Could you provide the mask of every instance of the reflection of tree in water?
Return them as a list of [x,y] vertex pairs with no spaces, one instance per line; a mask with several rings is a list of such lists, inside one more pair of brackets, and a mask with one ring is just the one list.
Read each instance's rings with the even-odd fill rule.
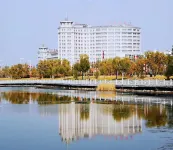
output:
[[145,117],[144,111],[144,107],[146,106],[142,105],[139,105],[138,104],[137,109],[138,118],[141,119]]
[[146,120],[146,126],[149,127],[158,127],[165,126],[167,123],[167,116],[166,109],[162,108],[162,110],[160,110],[160,108],[156,106],[151,106],[147,109],[149,110],[145,113],[144,119]]
[[116,104],[113,108],[112,112],[113,118],[117,121],[121,121],[121,119],[125,119],[125,120],[129,118],[134,113],[132,112],[137,112],[137,115],[140,120],[142,118],[146,120],[146,126],[149,127],[158,127],[165,126],[167,123],[168,122],[168,124],[173,125],[173,120],[169,119],[169,123],[168,121],[167,114],[166,110],[165,108],[161,108],[155,105],[151,106],[145,105],[137,105],[139,106],[131,105],[118,105]]
[[82,104],[80,107],[80,119],[83,120],[88,120],[89,118],[89,105],[87,104]]
[[99,97],[102,99],[110,99],[115,97],[116,95],[116,93],[111,91],[107,92],[103,91],[99,91],[101,92],[98,92]]
[[125,120],[129,118],[132,114],[131,111],[131,107],[126,105],[118,105],[114,106],[112,113],[112,115],[114,119],[115,120],[117,121],[121,121],[121,119],[125,119]]
[[13,104],[28,104],[30,99],[30,93],[26,92],[3,92],[2,95],[2,97]]
[[173,106],[167,106],[168,114],[168,126],[169,128],[173,128]]
[[39,102],[37,103],[40,104],[51,104],[66,103],[70,103],[71,99],[71,97],[65,96],[60,96],[52,94],[46,93],[37,93],[21,92],[5,92],[1,93],[2,97],[13,104],[28,104],[30,100],[35,101]]
[[37,100],[38,104],[53,104],[66,103],[70,103],[71,101],[71,97],[65,96],[60,96],[52,94],[46,93],[48,94],[41,93],[38,98]]
[[[173,111],[172,107],[170,108],[166,107],[166,109],[162,107],[162,108],[159,107],[155,105],[150,106],[145,104],[140,105],[136,105],[124,104],[122,102],[118,101],[97,101],[96,99],[95,103],[103,104],[107,104],[112,103],[111,105],[106,105],[102,111],[103,113],[107,113],[112,114],[113,118],[117,121],[121,121],[121,119],[128,119],[134,113],[132,112],[137,112],[137,114],[138,118],[142,118],[146,120],[146,126],[149,127],[156,127],[165,126],[167,123],[170,128],[173,127]],[[45,93],[32,93],[26,92],[12,91],[10,92],[2,92],[1,95],[1,99],[5,99],[13,104],[28,104],[30,100],[39,102],[37,103],[40,104],[53,104],[66,103],[70,103],[71,101],[72,100],[76,102],[82,101],[85,102],[90,102],[90,100],[85,98],[76,97],[62,96],[58,96],[57,94]],[[89,105],[85,104],[80,109],[80,116],[81,120],[85,120],[89,119]]]

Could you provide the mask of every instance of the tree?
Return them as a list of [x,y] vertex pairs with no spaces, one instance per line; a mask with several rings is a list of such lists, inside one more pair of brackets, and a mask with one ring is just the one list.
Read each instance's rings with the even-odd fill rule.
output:
[[59,59],[58,59],[54,60],[53,64],[54,63],[51,69],[52,71],[52,78],[56,77],[57,75],[58,77],[61,71],[60,70],[60,69],[62,65],[61,60]]
[[26,64],[16,64],[18,65],[14,65],[10,68],[9,73],[12,78],[17,79],[21,78],[25,78],[29,76],[29,66]]
[[98,72],[97,70],[94,74],[95,78],[98,79],[100,74],[99,70]]
[[138,59],[136,62],[136,66],[135,71],[138,76],[142,77],[144,74],[145,67],[146,59],[144,58],[140,58],[142,59]]
[[107,59],[103,60],[101,63],[100,61],[99,69],[102,75],[113,75],[111,74],[115,71],[113,71],[113,67],[112,62],[113,64],[113,59]]
[[100,64],[99,69],[102,75],[107,75],[108,73],[107,66],[106,65],[106,61],[108,60],[104,60],[100,62]]
[[32,67],[34,68],[31,68],[30,75],[32,77],[38,77],[38,75],[39,75],[36,67]]
[[48,77],[49,76],[48,71],[48,65],[47,60],[43,60],[39,61],[39,62],[37,66],[37,69],[41,78],[46,77]]
[[27,78],[28,78],[30,73],[30,69],[28,64],[23,64],[22,67],[22,77]]
[[112,62],[112,66],[114,71],[115,71],[116,76],[116,80],[118,77],[118,73],[120,70],[120,62],[121,58],[119,57],[115,57]]
[[128,72],[130,68],[131,62],[129,58],[122,58],[120,61],[120,72],[122,73],[122,77],[125,75],[123,74]]
[[82,73],[82,81],[83,79],[83,74],[87,72],[90,68],[89,58],[88,55],[84,54],[83,54],[81,55],[80,56],[80,64],[79,62],[80,66],[80,70]]
[[136,62],[132,61],[131,60],[131,64],[130,67],[128,71],[128,74],[132,76],[136,73]]
[[37,67],[40,77],[47,77],[54,78],[56,76],[63,75],[64,77],[68,75],[70,75],[71,69],[71,67],[69,61],[64,59],[65,60],[60,61],[62,60],[57,59],[55,60],[47,60],[41,61],[39,62]]
[[78,79],[78,72],[80,72],[80,64],[78,62],[74,64],[73,67],[73,75],[76,80]]
[[168,56],[168,62],[165,74],[168,80],[170,77],[171,75],[172,77],[173,73],[173,56]]
[[145,53],[145,56],[147,60],[147,64],[150,74],[155,75],[156,75],[158,74],[163,75],[165,71],[165,67],[167,63],[167,59],[168,60],[166,55],[164,53],[158,52],[151,52],[149,51]]
[[8,66],[6,66],[0,69],[0,77],[5,78],[11,77],[10,76],[10,72],[9,74],[10,67]]
[[70,75],[71,69],[70,62],[68,60],[64,59],[63,61],[62,59],[62,63],[60,69],[60,73],[64,75],[64,77]]

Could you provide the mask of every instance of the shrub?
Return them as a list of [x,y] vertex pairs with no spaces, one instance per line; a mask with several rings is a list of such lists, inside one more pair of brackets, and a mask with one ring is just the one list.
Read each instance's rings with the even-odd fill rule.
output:
[[95,78],[98,79],[100,75],[100,72],[98,71],[97,70],[94,74]]
[[97,86],[97,91],[116,91],[116,89],[115,84],[109,83],[102,83]]

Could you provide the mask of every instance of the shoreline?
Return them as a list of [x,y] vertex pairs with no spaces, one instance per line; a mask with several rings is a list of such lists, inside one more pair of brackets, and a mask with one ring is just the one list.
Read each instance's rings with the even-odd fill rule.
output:
[[[173,92],[171,89],[170,91],[168,90],[164,91],[166,90],[140,90],[133,87],[131,89],[127,88],[119,88],[121,87],[117,88],[116,86],[116,90],[115,92],[129,93],[132,94],[139,95],[158,96],[173,96]],[[52,89],[59,90],[57,89],[70,90],[87,91],[96,91],[96,87],[90,88],[77,88],[75,87],[73,88],[57,86],[45,85],[0,85],[0,87],[32,87],[40,89]]]

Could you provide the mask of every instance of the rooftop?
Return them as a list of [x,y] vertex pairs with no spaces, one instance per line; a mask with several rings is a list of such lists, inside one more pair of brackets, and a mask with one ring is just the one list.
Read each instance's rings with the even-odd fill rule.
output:
[[94,26],[88,25],[89,24],[78,23],[72,22],[74,21],[64,20],[66,21],[61,21],[61,23],[72,23],[73,27],[80,27],[95,28],[100,28],[98,27],[102,28],[113,27],[114,28],[115,27],[119,28],[118,27],[124,28],[122,27],[127,28],[136,28],[140,29],[140,27],[137,27],[131,24],[131,22],[127,23],[126,22],[122,23],[113,24],[109,25],[102,25],[96,26],[98,25]]

